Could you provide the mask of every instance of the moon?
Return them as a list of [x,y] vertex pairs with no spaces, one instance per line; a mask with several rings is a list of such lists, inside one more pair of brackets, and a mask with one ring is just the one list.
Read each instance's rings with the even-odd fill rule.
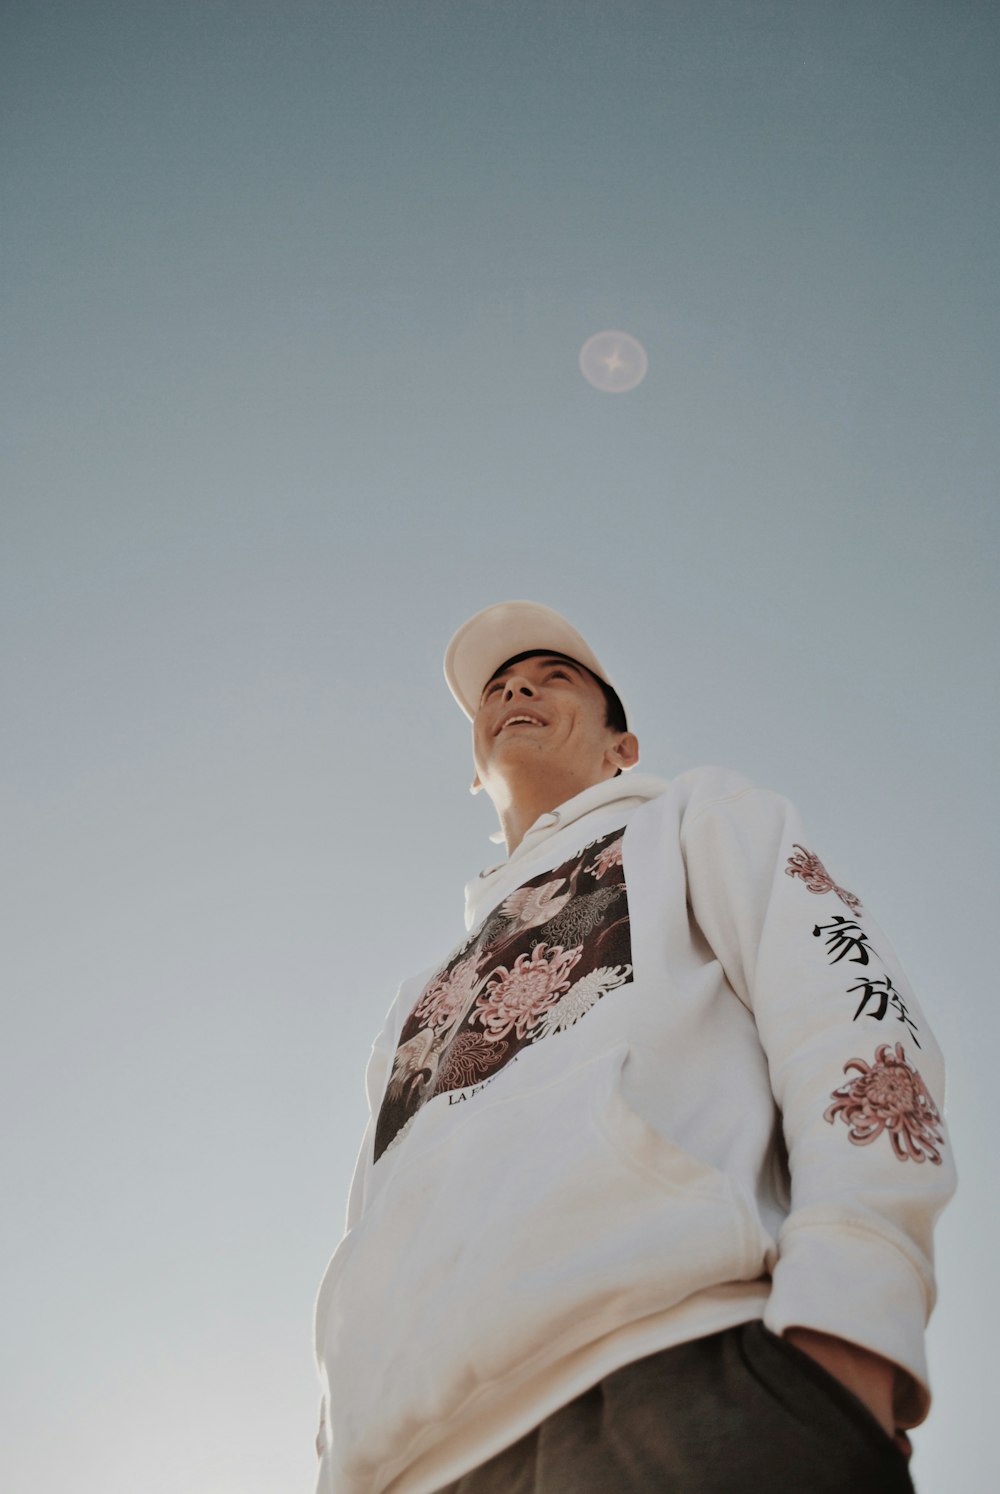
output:
[[580,350],[579,361],[581,372],[591,385],[601,391],[611,393],[627,392],[641,383],[648,369],[648,357],[642,344],[629,333],[613,330],[597,332],[587,339]]

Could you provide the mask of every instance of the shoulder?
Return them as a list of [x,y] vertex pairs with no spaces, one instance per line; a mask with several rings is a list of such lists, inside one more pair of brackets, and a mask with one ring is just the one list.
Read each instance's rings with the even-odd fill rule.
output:
[[762,786],[736,770],[718,766],[706,766],[692,769],[678,776],[672,783],[678,797],[678,810],[682,830],[690,829],[696,823],[712,819],[733,817],[738,820],[783,820],[791,807],[787,799],[769,788]]
[[672,780],[687,808],[693,811],[715,803],[723,803],[743,797],[749,794],[770,794],[769,790],[763,788],[738,771],[723,766],[703,766],[688,770]]
[[736,770],[724,766],[709,765],[692,768],[677,776],[672,782],[683,789],[690,799],[705,802],[714,798],[730,797],[758,787],[752,780]]

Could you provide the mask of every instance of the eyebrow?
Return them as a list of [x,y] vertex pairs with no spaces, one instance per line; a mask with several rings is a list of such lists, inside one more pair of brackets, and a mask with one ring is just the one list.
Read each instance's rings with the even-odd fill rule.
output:
[[[536,660],[542,668],[556,665],[570,669],[583,678],[585,673],[583,668],[567,657],[559,655],[538,655],[532,654],[527,657]],[[481,694],[481,700],[491,685],[501,679],[511,670],[517,667],[518,663],[527,662],[527,659],[518,659],[501,666],[486,683]]]

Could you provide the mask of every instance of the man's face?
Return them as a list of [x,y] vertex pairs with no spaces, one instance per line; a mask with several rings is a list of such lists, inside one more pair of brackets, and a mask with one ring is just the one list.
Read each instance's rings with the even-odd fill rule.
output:
[[607,705],[600,685],[585,668],[557,654],[538,654],[504,667],[485,685],[473,723],[474,758],[479,779],[493,797],[510,773],[519,776],[534,766],[543,772],[562,771],[596,782],[607,776],[605,756],[621,735],[607,726]]

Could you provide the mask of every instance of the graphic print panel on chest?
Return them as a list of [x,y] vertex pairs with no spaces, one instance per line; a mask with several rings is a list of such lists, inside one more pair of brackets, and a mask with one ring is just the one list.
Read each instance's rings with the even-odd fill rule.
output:
[[622,852],[624,828],[591,843],[558,867],[544,871],[510,893],[426,984],[403,1027],[376,1129],[374,1157],[376,1161],[427,1100],[437,1095],[486,1084],[524,1048],[573,1027],[602,997],[633,980],[628,903]]

